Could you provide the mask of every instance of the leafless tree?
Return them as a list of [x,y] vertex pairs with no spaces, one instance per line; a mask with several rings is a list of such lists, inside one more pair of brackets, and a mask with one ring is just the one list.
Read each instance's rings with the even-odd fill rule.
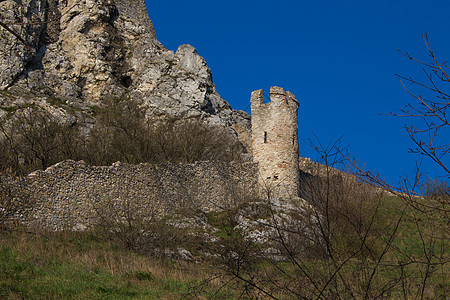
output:
[[97,127],[93,129],[89,136],[88,144],[93,157],[87,157],[87,162],[96,165],[110,164],[116,161],[123,161],[129,163],[151,162],[149,163],[173,162],[192,163],[196,161],[226,161],[239,160],[242,149],[240,145],[225,128],[209,125],[198,119],[182,120],[169,119],[158,120],[146,118],[146,109],[145,105],[133,101],[128,98],[109,100],[103,107],[99,108]]
[[[252,255],[260,255],[256,262],[246,261],[251,265],[240,269],[230,264],[225,265],[231,276],[230,281],[238,280],[244,285],[240,287],[249,297],[281,299],[287,298],[310,299],[365,299],[388,298],[417,299],[445,298],[449,291],[448,278],[449,251],[450,247],[449,212],[450,191],[446,181],[441,178],[449,178],[448,154],[450,147],[447,140],[449,125],[447,117],[450,95],[446,90],[450,79],[447,62],[440,62],[432,50],[427,35],[422,35],[432,62],[417,60],[407,53],[402,53],[408,58],[422,65],[428,82],[422,82],[411,77],[398,76],[402,84],[415,101],[408,104],[401,112],[392,115],[422,120],[422,125],[405,125],[405,129],[415,146],[409,151],[420,154],[436,163],[444,174],[438,179],[421,178],[419,171],[413,180],[405,179],[402,185],[396,186],[387,183],[378,176],[360,166],[338,142],[326,145],[315,143],[314,148],[318,153],[321,164],[312,163],[311,172],[302,178],[301,195],[310,205],[308,210],[303,206],[303,211],[287,222],[281,222],[275,209],[269,206],[273,221],[260,225],[272,229],[272,239],[282,251],[285,260],[281,263],[260,251],[251,250]],[[293,226],[292,219],[301,219],[313,221],[301,227]],[[346,166],[337,169],[336,163],[342,163]],[[311,244],[302,251],[299,245]],[[415,88],[423,89],[424,94],[417,92]],[[270,201],[270,191],[267,195]]]
[[0,171],[14,173],[25,174],[36,169],[44,169],[53,164],[68,158],[76,159],[80,157],[84,145],[82,137],[77,127],[73,127],[66,123],[58,120],[50,113],[40,108],[34,108],[30,107],[15,111],[11,118],[2,120],[0,124],[0,148],[3,150],[1,155],[3,159],[0,164]]
[[421,121],[411,125],[404,126],[409,136],[414,143],[416,147],[409,149],[414,153],[419,153],[431,159],[442,168],[445,177],[450,177],[450,170],[448,156],[450,149],[450,144],[446,139],[450,132],[450,122],[447,114],[450,109],[450,94],[447,90],[450,83],[449,67],[446,61],[441,61],[435,54],[431,47],[427,34],[421,34],[428,53],[429,61],[417,59],[406,52],[401,52],[404,56],[420,65],[426,77],[427,81],[423,82],[412,77],[406,77],[401,75],[397,75],[401,83],[409,95],[413,96],[414,102],[409,103],[401,111],[401,113],[391,113],[391,115],[411,118]]

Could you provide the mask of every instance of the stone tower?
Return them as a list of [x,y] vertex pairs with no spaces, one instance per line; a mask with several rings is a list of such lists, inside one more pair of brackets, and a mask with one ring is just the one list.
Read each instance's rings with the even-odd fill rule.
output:
[[287,198],[298,197],[299,181],[299,155],[298,132],[298,113],[299,104],[294,95],[289,92],[285,93],[283,89],[279,87],[271,87],[270,92],[270,102],[264,104],[264,91],[260,90],[254,91],[251,96],[252,138],[252,148],[254,161],[258,163],[259,171],[259,181],[265,191],[271,191],[271,197],[279,198],[280,197]]

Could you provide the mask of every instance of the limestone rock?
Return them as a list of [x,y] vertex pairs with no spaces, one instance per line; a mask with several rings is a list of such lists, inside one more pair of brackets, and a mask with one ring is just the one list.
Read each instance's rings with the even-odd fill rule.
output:
[[63,1],[49,0],[47,8],[45,0],[25,0],[21,2],[6,0],[0,2],[0,12],[3,21],[8,23],[19,21],[30,25],[10,25],[28,44],[22,43],[4,29],[0,29],[0,49],[8,49],[6,55],[2,55],[0,61],[0,89],[21,93],[30,92],[36,97],[56,97],[66,104],[77,105],[83,109],[100,105],[105,99],[125,97],[142,101],[149,107],[150,117],[190,118],[194,117],[206,119],[210,124],[230,126],[238,122],[249,130],[249,117],[247,113],[234,111],[227,102],[220,97],[213,83],[211,71],[202,57],[198,55],[196,49],[189,45],[181,45],[176,52],[167,49],[158,42],[152,23],[148,16],[144,0],[69,0]]
[[36,49],[39,45],[44,26],[43,22],[46,18],[45,6],[46,0],[25,0],[21,1],[5,0],[0,2],[0,21],[11,31],[7,31],[2,25],[0,32],[0,89],[5,89],[10,86],[19,75],[23,73],[27,65],[34,56]]

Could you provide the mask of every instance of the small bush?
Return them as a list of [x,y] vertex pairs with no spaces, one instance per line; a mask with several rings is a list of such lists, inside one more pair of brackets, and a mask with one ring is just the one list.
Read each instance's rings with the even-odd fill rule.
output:
[[36,108],[28,108],[16,112],[12,118],[7,122],[0,123],[0,173],[25,174],[37,169],[44,169],[62,160],[70,158],[79,159],[82,152],[84,152],[84,145],[82,136],[78,128],[72,127],[68,124],[59,122],[48,112],[42,109]]
[[142,104],[123,98],[108,101],[96,111],[96,123],[93,129],[87,134],[82,134],[82,129],[76,124],[69,124],[59,121],[47,111],[39,108],[28,108],[16,111],[9,120],[3,120],[0,124],[0,173],[27,174],[36,169],[45,169],[50,166],[65,159],[82,160],[92,165],[109,165],[117,161],[134,164],[146,162],[151,163],[171,162],[190,163],[197,161],[228,161],[239,160],[243,149],[239,142],[228,129],[217,126],[209,125],[199,119],[181,120],[153,120],[147,119],[147,108]]

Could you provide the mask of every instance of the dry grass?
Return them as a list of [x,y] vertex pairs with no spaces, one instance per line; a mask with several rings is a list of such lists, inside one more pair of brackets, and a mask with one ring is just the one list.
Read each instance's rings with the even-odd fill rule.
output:
[[210,268],[188,263],[179,264],[175,261],[151,258],[128,251],[118,247],[110,242],[99,240],[89,233],[52,233],[38,234],[15,231],[16,232],[3,232],[0,236],[0,298],[31,298],[35,299],[48,298],[56,299],[73,298],[79,299],[86,298],[99,299],[104,297],[119,299],[203,299],[219,297],[224,300],[234,298],[228,289],[223,289],[215,295],[220,288],[220,280],[207,280],[214,276]]

